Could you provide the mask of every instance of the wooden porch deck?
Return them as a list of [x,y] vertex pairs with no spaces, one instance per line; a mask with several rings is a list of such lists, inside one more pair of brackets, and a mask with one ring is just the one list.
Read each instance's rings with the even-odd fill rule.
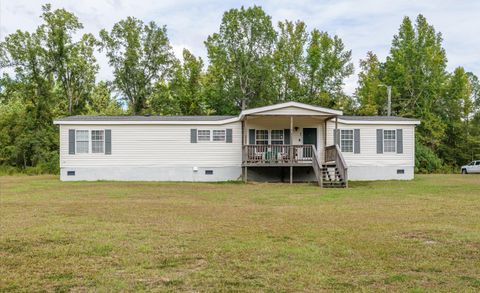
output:
[[242,167],[244,167],[244,180],[247,181],[248,167],[290,167],[290,183],[292,183],[293,177],[293,167],[313,167],[317,181],[320,187],[348,187],[348,171],[345,161],[338,145],[327,146],[325,149],[325,156],[321,161],[314,145],[296,145],[270,144],[268,145],[243,145],[242,154]]

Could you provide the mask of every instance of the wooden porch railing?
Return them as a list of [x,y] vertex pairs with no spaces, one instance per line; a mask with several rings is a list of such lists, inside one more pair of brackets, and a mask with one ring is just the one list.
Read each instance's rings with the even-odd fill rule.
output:
[[313,152],[312,162],[312,166],[314,170],[315,175],[319,186],[322,187],[323,187],[323,182],[322,167],[322,163],[319,159],[315,146],[312,146]]
[[262,165],[260,164],[291,164],[296,163],[311,162],[316,152],[313,145],[289,145],[272,144],[268,145],[243,145],[242,160],[244,164]]
[[336,143],[335,145],[331,145],[326,147],[325,150],[325,164],[328,164],[330,162],[335,162],[337,168],[341,176],[345,183],[345,187],[348,187],[348,168],[342,153],[339,146]]

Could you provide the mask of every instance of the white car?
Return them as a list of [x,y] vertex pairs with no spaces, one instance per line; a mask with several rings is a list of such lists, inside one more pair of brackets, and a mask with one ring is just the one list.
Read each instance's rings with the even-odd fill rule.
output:
[[477,161],[473,161],[467,165],[465,165],[461,167],[461,172],[462,174],[475,173],[480,173],[480,160],[475,160]]

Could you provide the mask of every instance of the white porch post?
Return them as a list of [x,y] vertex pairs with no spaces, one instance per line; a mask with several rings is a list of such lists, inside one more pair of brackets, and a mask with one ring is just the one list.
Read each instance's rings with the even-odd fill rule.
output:
[[247,118],[246,116],[242,122],[242,138],[244,146],[249,144],[248,139],[248,131]]
[[293,116],[290,116],[290,145],[293,145]]
[[246,144],[245,137],[245,121],[242,121],[241,125],[242,133],[242,147]]
[[246,164],[245,165],[243,169],[243,179],[246,184],[247,180],[247,176],[248,168],[246,165],[247,158],[246,147],[245,145],[247,144],[246,131],[246,121],[244,120],[242,120],[241,129],[242,127],[242,164]]
[[290,149],[289,153],[290,157],[290,164],[291,162],[290,169],[290,184],[294,183],[293,182],[293,165],[292,167],[293,161],[293,116],[290,116]]

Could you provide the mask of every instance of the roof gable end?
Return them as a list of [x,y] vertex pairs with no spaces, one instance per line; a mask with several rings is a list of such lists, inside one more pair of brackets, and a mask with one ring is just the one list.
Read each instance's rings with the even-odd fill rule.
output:
[[284,103],[267,106],[249,109],[241,112],[240,119],[247,115],[320,115],[322,116],[341,115],[344,113],[342,111],[316,106],[301,103],[297,102],[288,102]]

